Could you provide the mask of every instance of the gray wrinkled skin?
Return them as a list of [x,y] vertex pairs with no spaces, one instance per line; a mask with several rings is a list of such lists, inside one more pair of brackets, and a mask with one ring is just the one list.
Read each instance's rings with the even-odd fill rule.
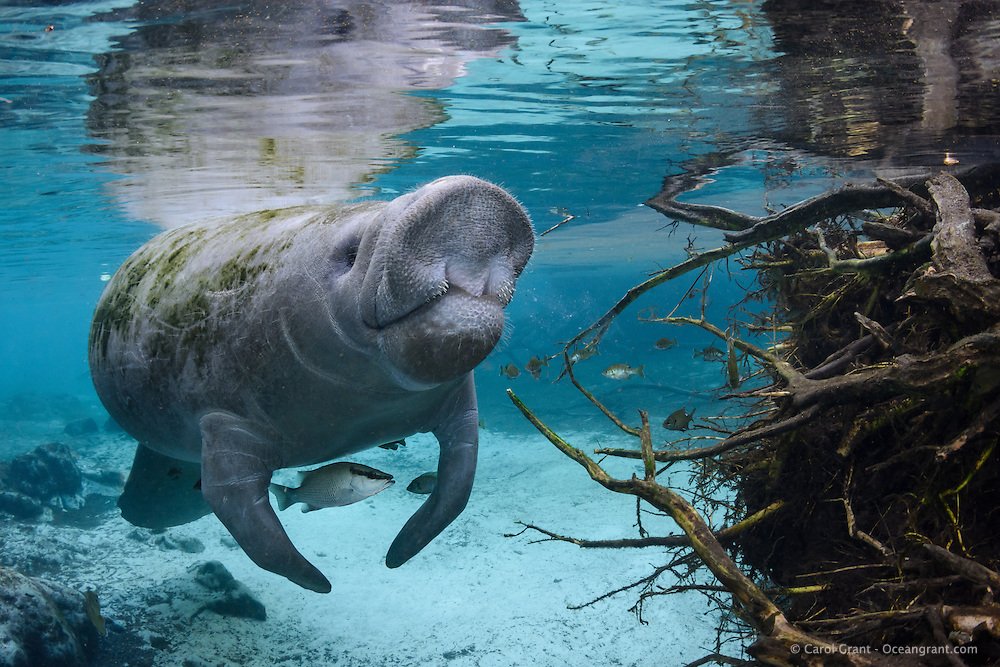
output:
[[[120,505],[127,520],[150,527],[177,525],[213,510],[244,550],[259,565],[314,591],[329,592],[329,581],[294,548],[277,519],[267,496],[273,470],[323,462],[419,432],[433,432],[440,444],[437,488],[397,535],[387,554],[387,566],[396,568],[422,549],[462,511],[471,492],[478,442],[478,416],[472,372],[501,338],[505,308],[533,248],[533,233],[525,210],[502,189],[471,176],[445,177],[390,202],[321,209],[300,208],[265,212],[214,225],[189,225],[158,235],[128,259],[110,282],[97,307],[91,331],[90,364],[96,391],[114,419],[141,443]],[[200,478],[201,499],[191,482]]]

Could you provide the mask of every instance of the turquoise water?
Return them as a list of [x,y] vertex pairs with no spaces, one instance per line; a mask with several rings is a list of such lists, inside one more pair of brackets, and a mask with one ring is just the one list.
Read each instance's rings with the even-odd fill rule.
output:
[[[294,204],[395,196],[442,175],[465,172],[499,183],[524,202],[539,233],[572,214],[574,220],[538,240],[535,255],[517,290],[507,340],[476,372],[485,429],[525,437],[531,432],[502,391],[511,385],[550,423],[574,432],[605,432],[607,422],[550,369],[542,380],[502,378],[499,367],[552,353],[650,272],[684,259],[686,244],[708,249],[721,241],[718,233],[671,222],[642,203],[677,179],[702,179],[683,197],[760,215],[842,182],[940,168],[946,155],[968,166],[997,159],[1000,11],[987,6],[978,14],[940,2],[942,11],[953,11],[950,49],[940,49],[939,21],[911,3],[861,3],[832,10],[789,1],[637,2],[294,3],[286,4],[139,3],[115,2],[0,3],[0,420],[0,451],[13,453],[61,436],[62,424],[85,415],[104,421],[85,366],[90,315],[107,278],[133,250],[158,231],[187,221]],[[601,356],[580,367],[580,377],[622,415],[644,406],[658,422],[679,406],[711,415],[724,378],[720,366],[694,358],[693,351],[714,341],[704,332],[665,329],[636,319],[643,307],[665,312],[681,299],[693,276],[662,288],[620,317],[601,345]],[[752,279],[715,268],[706,314],[725,323]],[[601,369],[618,362],[645,366],[645,378],[617,381],[601,377]],[[676,349],[657,351],[652,343],[665,335],[678,339]]]

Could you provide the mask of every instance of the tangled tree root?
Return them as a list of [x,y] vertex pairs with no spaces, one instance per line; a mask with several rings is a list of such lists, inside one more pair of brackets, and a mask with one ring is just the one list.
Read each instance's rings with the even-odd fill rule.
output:
[[[572,340],[563,352],[566,374],[617,426],[640,441],[637,449],[598,450],[601,454],[640,459],[643,474],[616,480],[588,455],[558,437],[511,392],[511,399],[546,437],[607,490],[633,495],[674,518],[684,535],[646,536],[600,543],[568,537],[528,525],[548,537],[588,547],[670,546],[683,550],[641,585],[642,595],[652,595],[654,577],[696,557],[719,583],[673,587],[731,593],[725,608],[754,632],[746,651],[759,663],[774,665],[980,665],[1000,661],[1000,393],[1000,165],[949,175],[842,188],[761,219],[715,207],[677,203],[669,193],[649,203],[671,217],[726,230],[726,246],[692,256],[631,289],[610,311]],[[671,279],[741,251],[774,305],[772,314],[755,325],[733,322],[723,329],[701,318],[667,316],[648,320],[703,328],[726,342],[731,362],[737,352],[752,359],[771,381],[730,396],[753,406],[741,426],[707,447],[654,449],[646,414],[641,411],[639,426],[625,424],[576,381],[572,352],[598,346],[610,323],[640,295]],[[730,526],[713,531],[688,499],[657,481],[658,464],[694,459],[701,464],[701,488],[735,490],[736,508],[721,495],[707,500],[708,509],[729,506]],[[752,332],[768,328],[790,332],[781,345],[764,348],[755,342]],[[696,663],[743,664],[718,652]]]

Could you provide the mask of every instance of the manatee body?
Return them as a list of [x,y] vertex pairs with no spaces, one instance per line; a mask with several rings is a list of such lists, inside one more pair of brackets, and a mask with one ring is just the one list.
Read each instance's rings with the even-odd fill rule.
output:
[[162,527],[188,522],[213,511],[255,563],[313,591],[328,592],[331,584],[291,543],[269,502],[268,487],[274,469],[321,463],[420,432],[433,432],[440,445],[437,488],[400,531],[385,557],[388,567],[398,567],[424,547],[463,510],[472,488],[478,445],[478,414],[472,371],[501,338],[505,308],[533,248],[533,233],[525,210],[501,188],[470,176],[442,178],[391,202],[271,211],[214,224],[196,224],[170,230],[152,239],[128,259],[111,280],[96,309],[90,336],[90,367],[96,390],[113,419],[140,442],[120,506],[124,517],[139,526]]

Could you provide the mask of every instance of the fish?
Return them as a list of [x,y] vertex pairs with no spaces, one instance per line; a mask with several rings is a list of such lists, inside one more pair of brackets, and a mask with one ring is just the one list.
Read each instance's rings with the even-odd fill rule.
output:
[[735,346],[732,335],[727,335],[727,377],[728,385],[731,389],[735,389],[739,386],[741,381]]
[[365,465],[349,462],[338,462],[309,471],[299,473],[299,487],[288,487],[273,483],[269,487],[276,497],[278,509],[283,510],[295,503],[305,503],[302,512],[308,512],[323,508],[349,505],[379,493],[394,483],[393,476]]
[[101,636],[107,636],[106,619],[101,615],[99,599],[95,591],[91,590],[84,591],[84,608],[87,617]]
[[524,369],[529,372],[536,380],[540,379],[542,368],[548,365],[548,361],[542,359],[537,356],[532,356],[527,363]]
[[570,355],[569,359],[571,364],[575,364],[580,361],[590,358],[597,354],[597,347],[592,345],[590,346],[586,346]]
[[602,375],[611,379],[622,380],[627,379],[635,375],[640,377],[644,377],[644,367],[641,365],[637,367],[633,367],[623,363],[611,365],[602,372]]
[[437,481],[437,472],[425,472],[417,477],[407,486],[407,490],[413,493],[426,495],[431,493],[435,490]]
[[666,350],[671,348],[677,345],[676,339],[668,338],[664,337],[657,340],[654,344],[654,348],[661,350]]
[[674,411],[664,420],[663,425],[664,429],[683,431],[687,431],[694,416],[694,409],[689,414],[683,406]]
[[722,360],[725,356],[725,351],[714,345],[710,345],[700,350],[695,350],[693,356],[697,358],[701,358],[707,361],[717,361]]
[[500,367],[500,375],[504,376],[510,379],[516,378],[520,375],[520,371],[516,365],[512,363],[508,363]]
[[378,445],[378,447],[389,450],[394,451],[398,450],[399,446],[406,446],[405,438]]

